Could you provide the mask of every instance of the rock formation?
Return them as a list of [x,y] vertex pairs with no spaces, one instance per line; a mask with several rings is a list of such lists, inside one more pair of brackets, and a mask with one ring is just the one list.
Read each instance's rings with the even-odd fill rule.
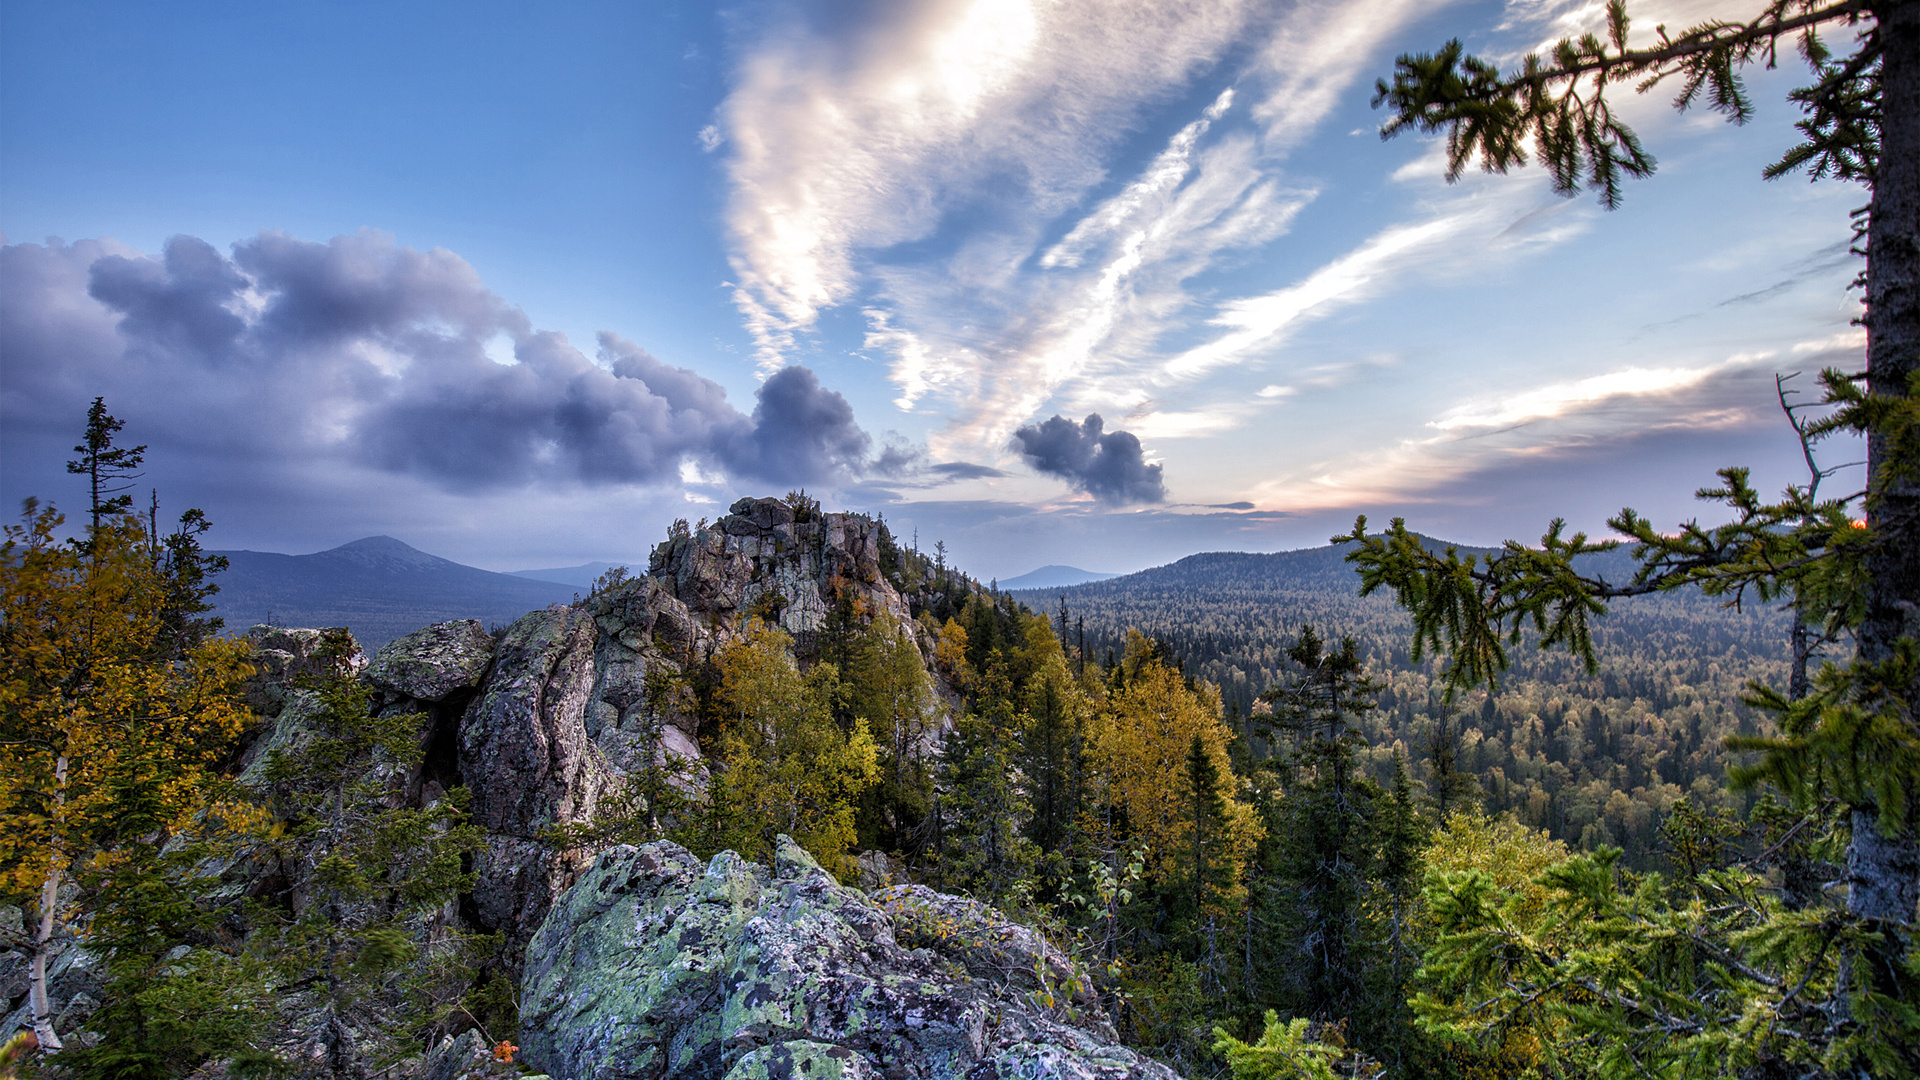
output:
[[[780,1077],[970,1078],[1025,1076],[1169,1078],[1174,1074],[1122,1047],[1071,960],[1036,933],[977,903],[906,883],[904,871],[876,852],[859,860],[863,890],[841,885],[785,838],[771,870],[725,852],[704,865],[670,841],[585,852],[555,841],[558,828],[586,823],[628,776],[674,757],[693,764],[679,782],[700,784],[699,720],[687,678],[757,616],[780,624],[805,650],[836,609],[887,616],[913,631],[927,659],[933,643],[883,571],[883,527],[866,517],[745,498],[716,523],[659,545],[645,575],[610,584],[575,604],[534,611],[494,634],[473,620],[435,624],[393,641],[370,659],[350,653],[377,715],[417,717],[420,765],[375,764],[391,805],[426,806],[463,784],[472,821],[485,831],[472,894],[442,916],[506,941],[491,975],[519,982],[524,1060],[562,1080],[744,1080]],[[318,700],[296,683],[319,672],[325,631],[257,627],[247,633],[260,672],[247,694],[264,718],[235,763],[242,785],[265,791],[265,765],[276,748],[298,750]],[[55,959],[51,988],[63,1029],[80,1025],[102,991],[97,960],[71,944]],[[471,1033],[445,1042],[408,1074],[451,1080],[510,1074],[512,1069]],[[223,906],[273,893],[279,855],[251,852],[210,868],[218,881],[208,898]],[[26,988],[20,955],[0,951],[0,1004],[20,1013]],[[20,908],[0,908],[0,950],[21,927]]]
[[772,872],[723,852],[704,865],[680,846],[665,841],[608,850],[557,900],[529,945],[521,990],[523,1054],[527,1064],[568,1080],[743,1080],[760,1077],[876,1078],[934,1080],[1022,1077],[1173,1079],[1174,1073],[1122,1046],[1063,955],[1029,928],[1007,926],[975,903],[911,887],[889,890],[882,904],[833,880],[799,847],[783,837]]

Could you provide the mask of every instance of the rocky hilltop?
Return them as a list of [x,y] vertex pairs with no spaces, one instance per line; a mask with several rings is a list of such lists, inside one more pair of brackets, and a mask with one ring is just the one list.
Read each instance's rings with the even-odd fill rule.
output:
[[[1073,964],[1039,934],[976,903],[870,873],[871,893],[837,881],[785,837],[770,867],[725,852],[704,863],[669,841],[598,848],[556,840],[564,826],[587,826],[633,775],[676,754],[696,766],[680,783],[701,784],[700,717],[685,677],[758,617],[781,625],[804,651],[835,615],[890,619],[911,629],[931,670],[932,638],[888,573],[890,539],[879,521],[766,499],[743,499],[715,524],[673,536],[655,549],[645,575],[607,582],[583,600],[530,612],[497,633],[470,619],[427,626],[348,662],[378,717],[409,718],[422,753],[416,765],[372,764],[387,806],[427,807],[464,786],[470,820],[484,831],[471,892],[419,927],[424,942],[442,925],[500,935],[501,946],[486,976],[515,984],[523,1062],[564,1080],[744,1080],[765,1077],[1171,1077],[1173,1073],[1123,1047]],[[259,673],[248,694],[263,720],[235,765],[242,785],[266,793],[274,749],[299,747],[312,733],[320,699],[294,682],[322,668],[323,631],[255,627],[248,635]],[[104,991],[98,963],[71,941],[53,966],[51,986],[60,1028],[80,1032]],[[472,1031],[416,1062],[413,1075],[441,1080],[517,1075]],[[314,853],[251,853],[223,867],[215,901],[272,896],[286,860]],[[0,953],[13,1030],[25,1020],[23,957]],[[314,1014],[296,992],[281,1004],[287,1030],[300,1032]],[[19,929],[20,908],[0,909],[0,932]],[[292,1055],[317,1061],[318,1041]]]

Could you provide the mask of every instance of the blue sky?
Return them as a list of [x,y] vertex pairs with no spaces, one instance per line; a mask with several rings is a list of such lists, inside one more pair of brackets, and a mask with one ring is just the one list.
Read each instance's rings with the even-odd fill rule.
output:
[[[1474,543],[1535,534],[1556,514],[1592,530],[1623,504],[1674,522],[1718,466],[1745,462],[1769,489],[1801,478],[1798,451],[1773,402],[1773,374],[1859,362],[1847,215],[1861,189],[1758,176],[1792,141],[1794,67],[1749,73],[1759,117],[1738,129],[1711,113],[1674,113],[1663,91],[1619,102],[1661,164],[1614,212],[1553,194],[1537,169],[1444,183],[1437,144],[1411,135],[1382,144],[1370,89],[1397,56],[1457,37],[1506,64],[1552,38],[1598,25],[1599,5],[1547,0],[1499,3],[961,2],[798,4],[59,4],[11,0],[0,17],[0,497],[82,501],[62,465],[95,394],[150,448],[148,477],[167,507],[204,507],[219,546],[309,552],[375,532],[495,570],[641,558],[674,517],[717,516],[733,498],[805,485],[831,504],[878,513],[987,578],[1058,562],[1118,572],[1205,550],[1272,550],[1320,543],[1361,513]],[[1705,18],[1713,3],[1634,4],[1637,32]]]

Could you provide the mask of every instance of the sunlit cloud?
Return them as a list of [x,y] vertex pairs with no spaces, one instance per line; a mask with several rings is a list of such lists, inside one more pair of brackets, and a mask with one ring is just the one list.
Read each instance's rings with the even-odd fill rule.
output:
[[1257,485],[1254,498],[1263,508],[1307,511],[1365,507],[1370,504],[1460,497],[1455,485],[1464,477],[1524,461],[1563,457],[1582,448],[1610,444],[1632,433],[1678,431],[1694,433],[1751,428],[1775,418],[1768,363],[1776,354],[1738,354],[1718,364],[1689,367],[1627,368],[1583,379],[1546,384],[1493,397],[1470,399],[1445,409],[1424,425],[1427,433],[1405,437],[1384,446],[1351,448],[1320,461],[1311,461]]
[[1457,406],[1428,425],[1442,431],[1504,427],[1563,415],[1617,397],[1666,394],[1698,384],[1717,372],[1717,368],[1634,368]]
[[1232,2],[1165,4],[1142,0],[1102,9],[1007,0],[900,5],[862,35],[828,38],[795,22],[770,28],[743,58],[736,87],[721,109],[721,128],[732,146],[729,221],[740,307],[764,368],[775,366],[822,310],[852,299],[860,288],[861,253],[931,235],[953,202],[1012,173],[1021,176],[1020,190],[1006,192],[1045,217],[1058,212],[1104,175],[1100,158],[1144,101],[1180,83],[1229,44],[1244,21],[1244,4]]
[[1386,229],[1352,252],[1324,266],[1297,285],[1263,295],[1236,300],[1224,306],[1211,323],[1226,328],[1228,333],[1170,359],[1161,370],[1169,378],[1186,379],[1245,358],[1259,349],[1273,345],[1295,325],[1334,306],[1362,298],[1370,286],[1416,256],[1461,233],[1472,219],[1466,214],[1449,214],[1416,224]]

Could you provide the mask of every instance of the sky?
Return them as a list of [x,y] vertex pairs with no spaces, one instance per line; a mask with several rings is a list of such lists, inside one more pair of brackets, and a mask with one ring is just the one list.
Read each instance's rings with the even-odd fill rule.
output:
[[[1857,185],[1759,176],[1793,142],[1798,60],[1746,73],[1758,113],[1748,125],[1616,87],[1616,106],[1660,162],[1616,210],[1556,194],[1540,169],[1447,178],[1443,145],[1412,132],[1383,142],[1372,88],[1398,57],[1455,39],[1504,67],[1563,36],[1601,28],[1602,5],[1577,1],[891,0],[831,3],[108,3],[8,0],[0,6],[0,497],[84,509],[85,489],[64,469],[95,396],[123,423],[167,518],[192,505],[214,521],[210,547],[303,553],[382,533],[467,564],[501,570],[643,560],[674,518],[717,518],[734,499],[805,489],[830,507],[872,513],[985,580],[1056,564],[1123,573],[1209,550],[1274,551],[1322,544],[1362,514],[1468,544],[1538,536],[1555,516],[1593,533],[1625,505],[1668,525],[1717,513],[1691,496],[1726,465],[1746,465],[1769,492],[1807,476],[1773,379],[1862,363],[1848,213],[1866,200]],[[1636,2],[1634,41],[1726,11],[1708,0]],[[1822,465],[1864,456],[1830,444]]]

